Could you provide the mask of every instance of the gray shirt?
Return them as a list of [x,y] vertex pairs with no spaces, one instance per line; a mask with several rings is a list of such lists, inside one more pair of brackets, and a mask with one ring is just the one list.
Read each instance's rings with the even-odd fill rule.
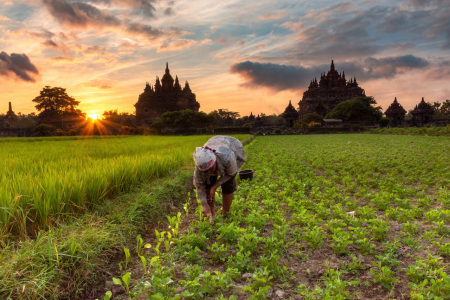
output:
[[[221,176],[216,182],[219,186],[224,183],[237,173],[238,169],[246,162],[246,154],[242,144],[238,139],[228,136],[214,136],[207,141],[204,146],[207,146],[215,151],[217,167],[217,175]],[[206,171],[201,171],[195,166],[194,179],[198,197],[202,203],[207,203],[206,186],[209,182],[209,176],[217,176],[213,174],[209,175]]]

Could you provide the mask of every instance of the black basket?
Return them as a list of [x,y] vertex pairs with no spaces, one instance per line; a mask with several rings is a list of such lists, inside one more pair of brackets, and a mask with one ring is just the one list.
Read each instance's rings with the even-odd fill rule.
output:
[[244,180],[247,179],[252,180],[253,178],[254,170],[243,170],[238,172],[239,174],[239,176],[240,180]]

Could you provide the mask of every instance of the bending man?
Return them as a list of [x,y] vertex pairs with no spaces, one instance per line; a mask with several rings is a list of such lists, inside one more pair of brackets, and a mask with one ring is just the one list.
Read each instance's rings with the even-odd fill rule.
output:
[[196,189],[198,197],[201,201],[203,214],[215,218],[214,201],[215,190],[221,185],[223,196],[223,206],[222,215],[225,219],[227,213],[230,209],[234,194],[237,188],[235,179],[238,169],[246,162],[246,154],[242,144],[238,139],[227,136],[215,136],[208,140],[203,147],[198,147],[193,155],[196,166],[194,173],[194,185]]

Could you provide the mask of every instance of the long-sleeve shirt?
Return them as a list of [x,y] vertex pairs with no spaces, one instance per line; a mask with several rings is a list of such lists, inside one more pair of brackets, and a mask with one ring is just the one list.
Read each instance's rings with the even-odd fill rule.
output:
[[246,161],[246,154],[242,144],[238,139],[228,136],[214,136],[203,145],[215,150],[217,169],[217,174],[209,174],[205,171],[201,171],[195,166],[194,179],[198,197],[202,203],[207,203],[206,186],[209,182],[209,177],[212,176],[220,175],[220,177],[216,182],[217,185],[221,185],[227,181],[236,174],[238,170]]

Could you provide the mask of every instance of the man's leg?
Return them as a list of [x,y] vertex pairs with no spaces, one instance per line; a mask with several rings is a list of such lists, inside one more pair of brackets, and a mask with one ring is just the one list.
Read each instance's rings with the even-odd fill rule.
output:
[[222,217],[225,218],[226,218],[226,215],[229,211],[231,207],[234,195],[234,193],[230,193],[232,194],[223,194],[223,202]]

